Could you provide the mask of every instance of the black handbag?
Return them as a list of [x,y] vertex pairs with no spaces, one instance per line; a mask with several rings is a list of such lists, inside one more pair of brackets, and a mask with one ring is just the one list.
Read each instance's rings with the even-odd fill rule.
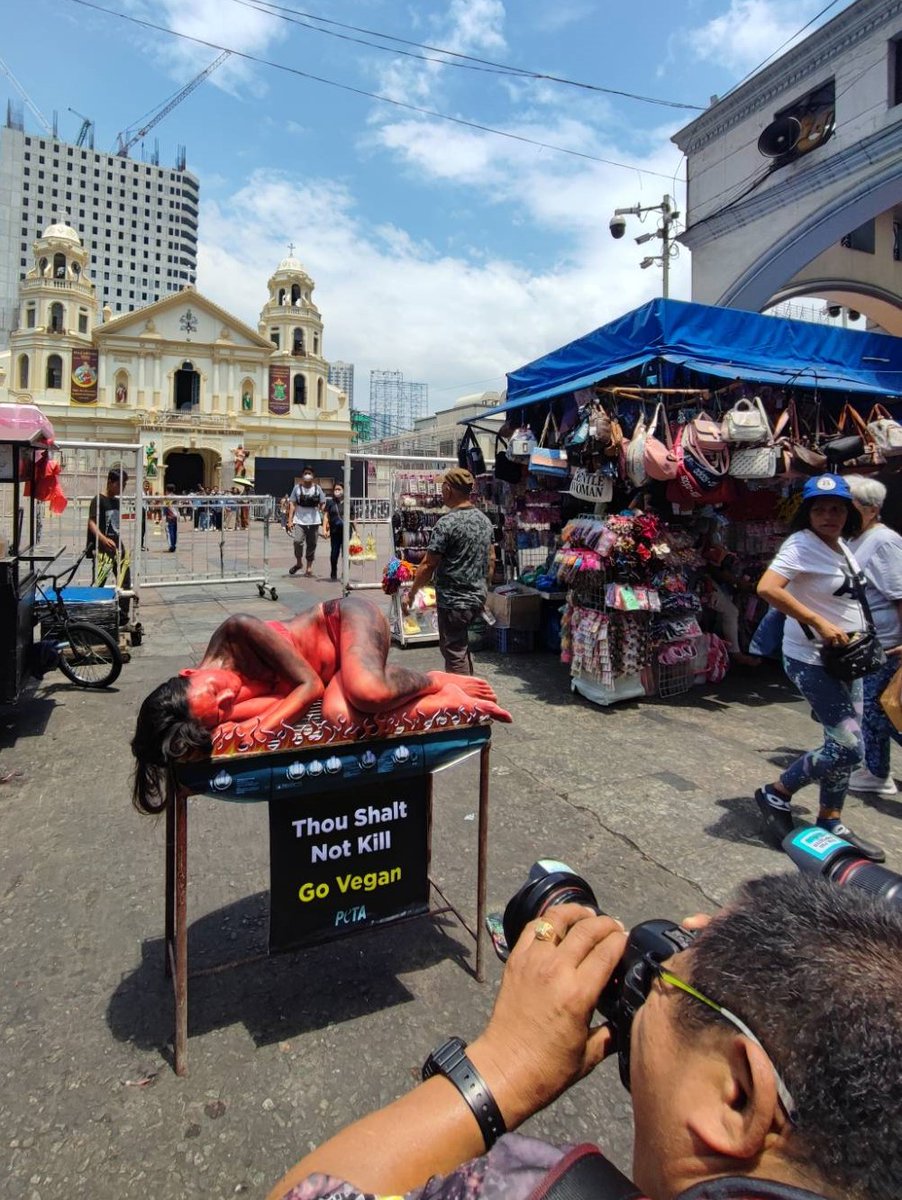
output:
[[494,470],[496,479],[512,484],[517,484],[522,481],[524,468],[524,464],[510,459],[506,452],[506,442],[500,436],[496,436],[495,451],[495,463]]
[[[867,675],[886,664],[886,654],[880,644],[869,605],[867,601],[863,584],[863,573],[842,542],[840,548],[852,573],[853,592],[865,618],[866,628],[862,631],[852,634],[846,643],[822,645],[819,653],[823,667],[831,676],[845,682],[851,682]],[[803,631],[810,640],[814,640],[814,636],[809,627],[802,624]]]
[[477,438],[472,428],[467,427],[458,448],[458,460],[459,466],[469,471],[474,477],[486,473],[485,459]]

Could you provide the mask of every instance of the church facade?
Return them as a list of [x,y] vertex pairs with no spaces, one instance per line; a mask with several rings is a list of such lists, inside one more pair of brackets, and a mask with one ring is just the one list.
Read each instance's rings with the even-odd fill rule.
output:
[[245,472],[253,477],[255,457],[324,461],[341,459],[351,441],[350,410],[346,395],[328,382],[328,363],[323,356],[323,321],[312,297],[315,284],[295,257],[284,258],[268,282],[269,295],[254,330],[190,286],[145,307],[114,317],[107,307],[99,324],[94,284],[87,271],[88,253],[73,228],[55,223],[34,244],[34,262],[20,286],[19,320],[8,350],[0,356],[0,401],[36,404],[50,418],[59,440],[140,443],[148,459],[162,464],[155,490],[225,489],[230,486],[236,449],[243,447]]

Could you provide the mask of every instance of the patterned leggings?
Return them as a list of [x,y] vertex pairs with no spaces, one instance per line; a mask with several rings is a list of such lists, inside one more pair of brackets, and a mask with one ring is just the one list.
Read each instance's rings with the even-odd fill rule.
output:
[[864,715],[862,728],[864,740],[865,762],[867,769],[880,778],[885,780],[890,774],[890,737],[902,746],[902,732],[896,730],[884,712],[878,699],[901,664],[898,656],[889,656],[887,662],[883,667],[864,678]]
[[862,720],[863,692],[861,679],[848,684],[833,677],[820,665],[807,663],[784,656],[784,669],[789,679],[810,705],[815,718],[824,727],[825,741],[820,748],[806,753],[789,766],[780,777],[780,782],[791,795],[810,783],[817,781],[820,786],[820,810],[842,810],[851,770],[861,763],[863,755]]

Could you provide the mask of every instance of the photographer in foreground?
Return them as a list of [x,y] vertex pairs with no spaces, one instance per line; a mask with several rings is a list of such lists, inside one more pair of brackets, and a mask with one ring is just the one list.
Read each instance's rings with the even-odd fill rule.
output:
[[[652,1200],[735,1200],[763,1197],[885,1200],[902,1195],[902,1156],[898,1111],[902,1088],[902,917],[877,899],[802,876],[776,876],[744,884],[735,902],[707,924],[690,947],[651,972],[648,994],[631,1024],[628,1065],[635,1127],[634,1180]],[[421,1197],[527,1199],[565,1152],[531,1138],[505,1137],[486,1153],[494,1133],[514,1129],[599,1064],[613,1050],[611,1029],[593,1023],[598,998],[624,953],[627,936],[617,921],[565,903],[527,924],[509,960],[489,1025],[465,1051],[490,1095],[479,1120],[454,1084],[440,1075],[429,1079],[407,1095],[352,1124],[301,1160],[270,1195],[270,1200],[401,1194],[425,1187]],[[622,1190],[578,1191],[589,1200],[637,1194]]]

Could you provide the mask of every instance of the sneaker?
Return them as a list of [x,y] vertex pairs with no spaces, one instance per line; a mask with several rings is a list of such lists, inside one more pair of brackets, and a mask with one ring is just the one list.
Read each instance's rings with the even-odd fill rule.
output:
[[891,797],[897,794],[898,790],[892,776],[882,778],[871,773],[865,766],[851,773],[849,784],[849,788],[854,791],[875,793],[884,797]]
[[[875,844],[867,841],[854,833],[843,823],[838,821],[827,831],[852,845],[864,857],[877,863],[885,861],[885,853],[883,849]],[[828,828],[818,820],[817,825],[822,828]]]
[[300,567],[296,564],[289,568],[288,574],[294,576],[298,571]]
[[777,848],[782,848],[783,839],[794,830],[795,826],[791,812],[789,800],[766,786],[756,790],[755,799],[764,821],[765,831],[770,839]]

